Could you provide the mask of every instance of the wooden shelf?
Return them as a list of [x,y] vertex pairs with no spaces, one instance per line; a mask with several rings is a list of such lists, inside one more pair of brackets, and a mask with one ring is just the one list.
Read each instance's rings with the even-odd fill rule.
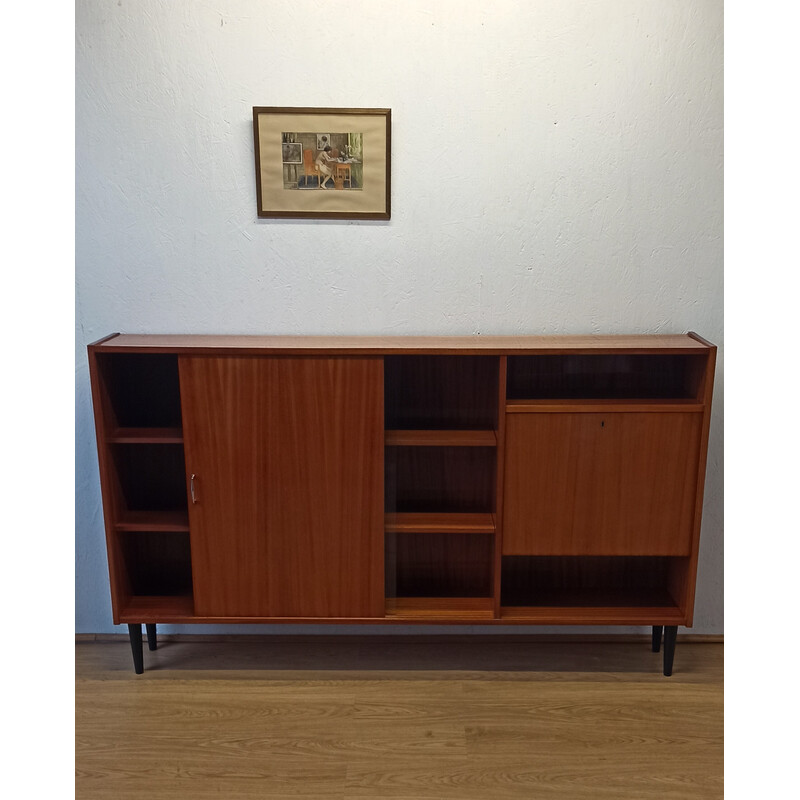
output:
[[702,412],[705,406],[693,399],[549,399],[523,399],[507,400],[506,413],[554,413],[595,412],[599,413],[618,412]]
[[191,619],[194,615],[194,604],[192,595],[160,596],[131,596],[121,609],[119,619],[119,623],[135,623],[185,621]]
[[127,511],[122,514],[115,524],[115,529],[119,531],[144,531],[167,532],[189,532],[188,512],[181,510],[175,511]]
[[160,443],[169,444],[183,444],[183,433],[180,427],[146,428],[121,427],[114,429],[108,438],[109,443],[120,444],[132,444],[143,443],[156,444]]
[[495,430],[386,430],[385,435],[385,446],[474,446],[497,447],[497,436]]
[[[667,575],[670,559],[610,558],[594,558],[582,559],[554,558],[550,576],[543,570],[529,572],[525,581],[520,573],[512,577],[506,572],[501,611],[502,618],[525,618],[540,624],[578,623],[583,620],[588,624],[682,624],[683,614],[666,587]],[[652,578],[652,586],[641,583],[644,578]],[[550,559],[531,559],[542,564]]]
[[529,622],[533,624],[639,625],[646,626],[657,624],[664,625],[675,625],[686,624],[685,616],[681,610],[674,605],[644,606],[586,606],[571,605],[567,606],[505,606],[501,608],[501,620],[511,622]]
[[491,619],[493,615],[493,598],[489,597],[403,597],[399,598],[386,598],[386,617],[417,619],[423,618],[440,619],[445,618],[462,619]]
[[496,529],[495,516],[490,513],[386,513],[385,518],[385,532],[390,533],[459,533],[494,534]]

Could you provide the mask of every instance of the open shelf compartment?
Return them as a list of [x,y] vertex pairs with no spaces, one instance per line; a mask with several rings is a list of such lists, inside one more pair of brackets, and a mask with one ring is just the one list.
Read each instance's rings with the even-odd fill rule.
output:
[[499,361],[497,357],[483,356],[395,355],[384,358],[385,404],[385,426],[387,431],[402,430],[496,430],[498,417],[498,391]]
[[385,509],[387,513],[493,513],[495,509],[496,481],[496,447],[429,447],[397,446],[385,448]]
[[507,364],[507,397],[509,401],[554,399],[565,400],[583,399],[630,400],[699,400],[702,396],[703,382],[707,361],[707,354],[558,354],[509,356]]
[[647,617],[657,610],[661,616],[681,618],[681,587],[687,564],[687,557],[637,556],[503,556],[501,563],[501,597],[502,617],[529,616],[533,618],[552,615],[557,608],[568,617],[571,609],[574,615],[589,620],[613,613],[635,617],[640,613]]
[[137,436],[136,429],[148,429],[147,433],[151,438],[159,436],[159,430],[166,429],[165,437],[173,439],[180,436],[181,420],[181,408],[178,363],[178,356],[173,354],[119,353],[97,354],[97,363],[104,401],[106,426],[111,438],[118,436],[132,438]]
[[386,611],[389,616],[439,616],[471,614],[491,617],[493,608],[492,587],[492,568],[494,553],[494,535],[484,533],[419,532],[386,533],[385,567]]
[[129,599],[128,606],[132,598],[157,597],[186,597],[192,595],[192,576],[189,532],[159,531],[121,531],[116,534],[118,543],[125,594]]
[[111,448],[117,491],[117,525],[130,519],[130,512],[168,512],[167,521],[176,519],[177,514],[186,514],[187,504],[186,475],[183,445],[177,444],[148,444],[113,444]]

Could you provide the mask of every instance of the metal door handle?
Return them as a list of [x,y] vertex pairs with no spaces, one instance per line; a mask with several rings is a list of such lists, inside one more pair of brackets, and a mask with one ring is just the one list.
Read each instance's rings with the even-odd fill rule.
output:
[[190,478],[190,490],[192,503],[195,504],[197,503],[197,500],[195,488],[195,481],[196,475],[192,474]]

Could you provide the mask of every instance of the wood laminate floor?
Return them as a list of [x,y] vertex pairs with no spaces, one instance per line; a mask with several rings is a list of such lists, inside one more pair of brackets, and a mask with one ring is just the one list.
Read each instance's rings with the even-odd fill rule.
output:
[[673,677],[661,676],[661,655],[651,653],[648,643],[569,642],[509,643],[480,638],[473,642],[321,641],[273,641],[261,637],[224,642],[164,641],[156,652],[145,651],[145,674],[134,675],[129,645],[124,641],[76,644],[76,755],[78,800],[278,799],[503,800],[507,798],[630,799],[686,800],[723,797],[723,645],[678,641]]

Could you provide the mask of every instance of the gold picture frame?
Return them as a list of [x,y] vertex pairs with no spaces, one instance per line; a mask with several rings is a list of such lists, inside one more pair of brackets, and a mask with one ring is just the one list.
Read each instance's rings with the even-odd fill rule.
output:
[[[391,139],[391,109],[357,109],[253,107],[253,117],[258,218],[369,219],[390,219]],[[303,151],[302,162],[297,160],[297,150]]]

